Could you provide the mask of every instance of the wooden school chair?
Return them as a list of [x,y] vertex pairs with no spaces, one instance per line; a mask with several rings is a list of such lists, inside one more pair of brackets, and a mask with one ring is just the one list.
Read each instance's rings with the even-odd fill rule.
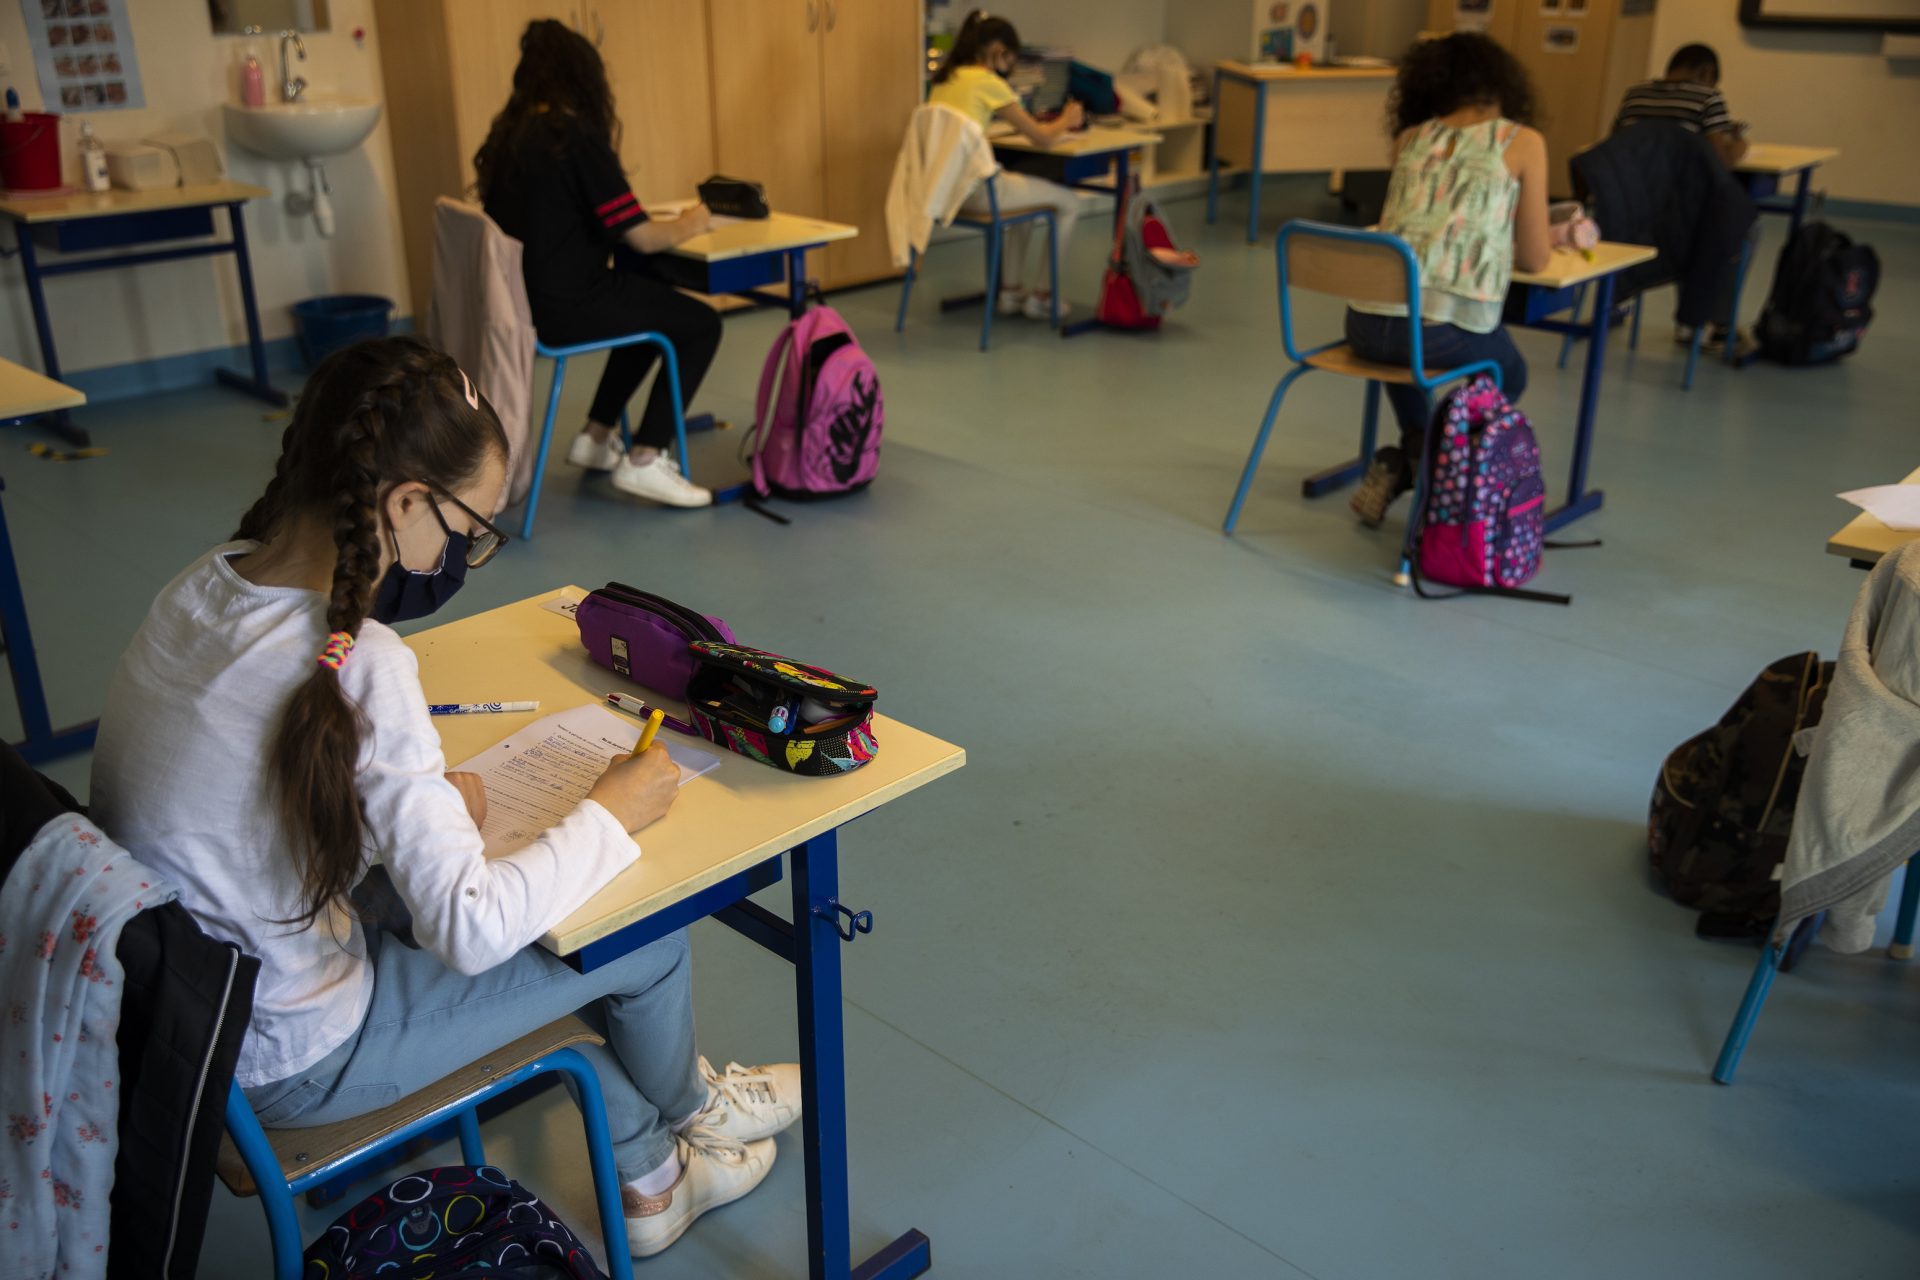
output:
[[[985,238],[986,260],[986,291],[980,298],[984,311],[978,349],[988,351],[997,306],[1004,232],[1009,228],[1031,222],[1044,222],[1047,236],[1049,275],[1049,327],[1059,329],[1058,239],[1054,211],[1049,205],[1001,209],[996,180],[990,176],[984,181],[990,211],[982,215],[962,210],[950,224],[982,232]],[[896,317],[895,332],[903,332],[910,295],[920,254],[910,248]],[[976,300],[973,294],[941,300],[942,312],[970,305]],[[928,103],[916,109],[916,119],[921,112],[950,110]],[[976,145],[989,146],[983,134]]]
[[[1802,921],[1792,938],[1786,941],[1770,936],[1758,961],[1713,1068],[1712,1079],[1718,1084],[1730,1085],[1776,974],[1788,968],[1787,957],[1808,945],[1819,924],[1817,917]],[[1920,914],[1920,852],[1906,862],[1894,934],[1887,954],[1896,961],[1913,959],[1916,916]]]
[[[1224,522],[1224,533],[1233,534],[1284,397],[1294,381],[1313,369],[1361,379],[1366,383],[1359,457],[1306,478],[1301,484],[1303,497],[1318,497],[1363,475],[1373,456],[1382,383],[1411,384],[1429,395],[1445,384],[1486,372],[1499,385],[1502,371],[1494,361],[1481,361],[1449,369],[1425,368],[1421,325],[1410,326],[1410,368],[1362,360],[1343,339],[1301,350],[1295,339],[1290,289],[1295,287],[1351,301],[1405,305],[1411,317],[1421,315],[1418,261],[1405,241],[1388,233],[1296,219],[1281,227],[1275,246],[1282,343],[1286,354],[1295,363],[1276,384]],[[1417,522],[1410,519],[1396,582],[1406,583],[1410,567],[1411,539]],[[1428,469],[1424,452],[1415,470],[1414,511],[1420,510]],[[1427,433],[1426,445],[1430,449],[1434,432]]]
[[269,1225],[275,1280],[301,1280],[304,1247],[293,1198],[332,1180],[360,1172],[386,1153],[451,1120],[456,1124],[464,1164],[486,1164],[476,1111],[479,1105],[542,1073],[557,1072],[570,1080],[583,1120],[606,1254],[606,1267],[613,1280],[632,1280],[619,1179],[614,1165],[602,1095],[594,1067],[572,1045],[605,1041],[577,1017],[568,1016],[530,1033],[381,1110],[335,1124],[305,1128],[263,1129],[237,1082],[230,1087],[225,1109],[228,1140],[223,1142],[216,1166],[221,1181],[237,1196],[260,1195]]

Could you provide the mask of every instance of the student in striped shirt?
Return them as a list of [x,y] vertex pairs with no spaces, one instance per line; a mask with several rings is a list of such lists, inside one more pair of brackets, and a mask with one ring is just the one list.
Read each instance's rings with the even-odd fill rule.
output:
[[1730,168],[1746,154],[1745,123],[1732,121],[1725,99],[1717,87],[1720,73],[1717,55],[1709,45],[1695,43],[1683,46],[1672,55],[1663,77],[1631,88],[1624,97],[1613,126],[1614,130],[1646,122],[1673,123],[1706,137]]
[[[619,157],[620,127],[604,65],[594,45],[559,20],[532,21],[524,34],[510,98],[475,158],[477,192],[489,218],[524,246],[522,266],[535,331],[549,345],[571,345],[651,330],[665,335],[675,350],[683,403],[694,396],[717,352],[722,329],[715,309],[674,289],[649,266],[649,258],[709,229],[709,211],[698,203],[675,218],[650,217],[630,187]],[[683,477],[673,457],[674,405],[666,378],[656,378],[644,410],[636,419],[631,450],[622,450],[615,424],[658,356],[651,345],[611,350],[583,429],[567,451],[570,465],[611,472],[613,486],[664,505],[686,508],[711,505],[712,493]]]

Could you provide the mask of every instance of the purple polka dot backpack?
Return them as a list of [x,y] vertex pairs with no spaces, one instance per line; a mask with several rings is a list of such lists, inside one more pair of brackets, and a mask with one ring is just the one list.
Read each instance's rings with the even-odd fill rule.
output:
[[490,1277],[499,1280],[607,1280],[579,1238],[549,1207],[493,1166],[448,1166],[406,1174],[343,1213],[305,1252],[303,1280],[416,1280]]
[[1428,444],[1428,471],[1423,503],[1416,527],[1415,584],[1425,596],[1425,582],[1444,584],[1467,592],[1505,595],[1551,603],[1569,604],[1569,596],[1520,589],[1539,571],[1544,547],[1545,489],[1538,446],[1527,419],[1511,405],[1491,378],[1481,374],[1450,394],[1436,413]]

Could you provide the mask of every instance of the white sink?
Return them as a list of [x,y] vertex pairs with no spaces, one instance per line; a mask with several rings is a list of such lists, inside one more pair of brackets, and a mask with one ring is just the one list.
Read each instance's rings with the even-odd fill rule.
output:
[[380,117],[381,103],[372,99],[313,96],[290,102],[271,102],[258,108],[227,103],[224,108],[226,127],[230,139],[248,150],[270,158],[305,160],[353,151],[368,136]]

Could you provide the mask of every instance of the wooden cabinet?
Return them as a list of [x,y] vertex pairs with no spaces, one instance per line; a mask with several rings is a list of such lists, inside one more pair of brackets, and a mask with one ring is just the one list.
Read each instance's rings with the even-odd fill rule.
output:
[[885,234],[884,206],[894,160],[921,88],[921,9],[909,0],[708,0],[713,39],[714,157],[721,172],[762,181],[776,209],[860,226],[861,236],[814,255],[809,268],[827,288],[859,283],[894,275]]
[[[1536,96],[1536,125],[1548,141],[1550,189],[1557,196],[1571,191],[1569,157],[1606,136],[1625,90],[1655,74],[1651,44],[1654,18],[1652,6],[1617,0],[1561,0],[1493,0],[1486,16],[1485,32],[1513,52],[1528,72]],[[1429,0],[1429,25],[1436,31],[1454,29],[1454,0]]]
[[760,181],[775,209],[859,225],[861,237],[813,257],[810,270],[828,288],[892,275],[883,210],[893,161],[921,88],[921,12],[915,0],[374,0],[413,313],[423,320],[431,293],[434,200],[471,193],[473,157],[510,94],[521,34],[535,18],[559,19],[599,44],[622,124],[621,162],[642,204],[690,197],[699,181],[716,172]]

